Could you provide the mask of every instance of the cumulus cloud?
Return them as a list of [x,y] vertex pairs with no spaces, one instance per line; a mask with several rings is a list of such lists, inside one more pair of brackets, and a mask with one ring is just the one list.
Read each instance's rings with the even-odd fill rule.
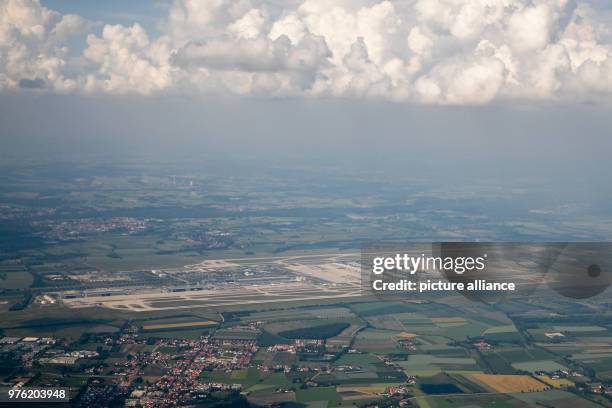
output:
[[40,88],[46,83],[50,89],[58,91],[67,91],[76,90],[77,84],[75,80],[68,77],[64,74],[68,60],[68,50],[65,43],[70,36],[81,34],[88,28],[89,22],[76,15],[63,15],[40,6],[37,0],[5,0],[0,3],[0,89],[5,90],[19,88]]
[[[33,89],[58,92],[151,93],[212,93],[267,96],[340,97],[362,97],[435,104],[485,104],[495,101],[533,100],[609,100],[612,95],[612,36],[606,22],[583,0],[418,0],[406,2],[383,0],[309,0],[278,2],[263,0],[174,0],[164,21],[160,21],[160,34],[153,38],[140,26],[104,25],[98,28],[76,15],[63,15],[43,7],[35,0],[6,0],[0,4],[0,90]],[[75,55],[68,39],[75,36],[86,38],[86,46]]]
[[119,25],[105,25],[101,37],[91,34],[87,38],[87,48],[83,51],[83,55],[92,65],[91,73],[86,73],[85,89],[89,91],[99,90],[114,93],[127,93],[135,91],[146,94],[168,88],[172,82],[172,68],[169,63],[168,58],[169,49],[161,42],[151,43],[144,29],[136,23],[131,27],[126,27]]
[[324,65],[324,60],[331,55],[322,37],[312,36],[305,37],[297,45],[292,45],[288,37],[283,35],[274,40],[263,37],[251,39],[237,39],[231,40],[217,39],[202,43],[188,43],[174,54],[174,61],[177,65],[185,67],[207,67],[219,70],[233,70],[251,72],[264,71],[273,72],[290,70],[299,71],[315,71]]

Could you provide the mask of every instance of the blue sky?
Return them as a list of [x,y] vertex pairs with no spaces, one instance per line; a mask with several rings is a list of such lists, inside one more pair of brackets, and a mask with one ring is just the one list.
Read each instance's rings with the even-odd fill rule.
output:
[[[114,24],[132,24],[137,21],[148,30],[156,31],[158,22],[166,17],[168,9],[171,6],[172,0],[111,0],[105,1],[85,0],[79,1],[57,0],[41,0],[41,4],[49,8],[65,13],[69,13],[78,14],[86,18],[93,20],[98,20]],[[608,11],[612,12],[612,1],[608,0],[585,0],[581,2],[587,3],[597,10]]]
[[171,1],[155,0],[94,1],[90,0],[76,1],[58,0],[41,0],[41,4],[49,8],[60,12],[64,14],[68,13],[77,14],[90,20],[113,24],[131,25],[136,22],[140,24],[150,33],[155,33],[157,29],[157,23],[166,17]]

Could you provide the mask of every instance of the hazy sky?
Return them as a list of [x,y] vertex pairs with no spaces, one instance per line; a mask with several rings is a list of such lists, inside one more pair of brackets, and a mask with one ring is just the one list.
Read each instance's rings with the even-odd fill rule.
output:
[[601,107],[580,105],[523,106],[517,107],[496,105],[475,107],[435,106],[400,103],[338,99],[189,98],[148,96],[10,95],[0,97],[0,132],[4,155],[19,151],[50,153],[55,152],[81,153],[144,154],[171,157],[186,155],[256,156],[282,161],[328,162],[333,161],[373,170],[391,165],[397,160],[397,165],[424,173],[448,169],[455,165],[487,174],[498,172],[513,174],[585,174],[608,178],[611,167],[609,157],[612,147],[610,111]]
[[0,155],[6,160],[22,160],[25,153],[47,158],[59,153],[77,158],[87,155],[178,157],[216,156],[230,161],[238,157],[261,158],[261,163],[315,163],[374,172],[381,170],[439,176],[495,177],[500,180],[549,178],[568,190],[597,195],[608,194],[611,142],[612,44],[609,1],[533,0],[249,0],[74,2],[55,0],[6,0],[0,3]]

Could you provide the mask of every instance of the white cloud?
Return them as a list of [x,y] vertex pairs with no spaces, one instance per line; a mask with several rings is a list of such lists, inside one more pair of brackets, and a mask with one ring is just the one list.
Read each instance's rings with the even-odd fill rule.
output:
[[[281,3],[264,0],[174,0],[166,19],[160,23],[161,35],[152,39],[141,26],[104,25],[97,33],[91,24],[76,15],[64,15],[44,8],[35,0],[5,0],[0,5],[0,89],[43,88],[58,92],[155,93],[211,93],[271,96],[305,96],[368,97],[422,103],[457,104],[485,104],[495,101],[532,100],[610,100],[612,89],[612,34],[606,20],[581,0],[417,0],[410,2],[393,2],[386,0],[304,0]],[[70,50],[70,36],[87,37],[85,50]]]
[[105,25],[101,37],[91,34],[87,38],[88,47],[83,52],[84,57],[92,63],[92,72],[88,74],[85,86],[86,91],[94,91],[99,90],[114,93],[127,93],[135,91],[141,93],[148,94],[154,91],[167,89],[172,83],[172,73],[173,69],[168,60],[169,49],[159,42],[151,43],[144,29],[140,25],[136,24],[131,27],[125,27],[121,25]]
[[218,84],[226,90],[241,94],[255,93],[265,94],[264,90],[269,90],[271,95],[298,95],[309,89],[315,80],[319,69],[329,64],[328,59],[331,55],[322,37],[310,34],[301,39],[296,45],[284,34],[274,40],[262,36],[252,39],[240,38],[230,39],[216,39],[200,43],[190,42],[175,52],[172,61],[187,73],[188,82],[192,75],[200,76],[200,82],[208,80],[209,84],[200,84],[200,88],[209,89],[211,84]]
[[253,39],[261,36],[263,31],[266,20],[261,10],[256,9],[252,9],[239,19],[232,23],[227,27],[229,32],[233,34],[236,37],[242,39]]
[[0,3],[0,89],[16,89],[22,84],[29,84],[38,88],[44,87],[58,91],[67,91],[74,90],[77,86],[76,81],[65,76],[64,71],[68,62],[68,50],[63,43],[72,35],[82,33],[88,27],[88,23],[80,17],[75,15],[64,15],[41,7],[36,0],[5,0]]
[[296,13],[294,12],[283,16],[279,20],[275,21],[270,30],[269,37],[274,40],[282,35],[286,35],[291,41],[294,44],[298,43],[304,36],[306,32],[306,27],[304,23]]

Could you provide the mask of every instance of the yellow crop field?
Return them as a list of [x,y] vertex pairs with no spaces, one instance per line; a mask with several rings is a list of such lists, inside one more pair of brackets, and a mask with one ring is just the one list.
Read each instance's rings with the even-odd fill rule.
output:
[[506,375],[484,374],[474,374],[470,376],[487,387],[497,392],[511,393],[522,392],[532,392],[545,390],[549,388],[547,385],[527,375]]
[[396,335],[397,339],[404,340],[408,340],[417,337],[418,335],[414,333],[406,332],[402,332]]
[[575,384],[570,380],[561,378],[562,379],[552,379],[550,376],[546,375],[541,375],[536,377],[538,378],[538,379],[553,387],[558,388],[562,388],[572,386]]
[[368,398],[374,398],[379,395],[385,392],[388,387],[391,387],[400,385],[402,384],[389,383],[391,384],[382,384],[360,385],[351,385],[341,386],[337,387],[337,392],[342,393],[359,393],[356,395],[343,395],[341,399],[348,401],[363,399]]
[[367,394],[377,394],[384,393],[386,389],[391,385],[388,384],[373,384],[369,385],[356,385],[338,386],[337,389],[338,392],[357,392]]
[[174,328],[195,327],[212,326],[218,323],[214,321],[197,321],[195,322],[184,322],[172,323],[162,324],[144,325],[142,329],[146,330],[173,329]]

